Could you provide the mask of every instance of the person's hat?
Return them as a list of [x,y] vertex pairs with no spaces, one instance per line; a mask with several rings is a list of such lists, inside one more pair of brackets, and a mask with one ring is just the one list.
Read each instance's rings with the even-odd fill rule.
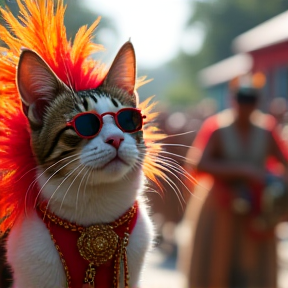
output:
[[256,103],[259,97],[259,92],[257,89],[250,87],[240,87],[236,92],[236,99],[238,103],[249,103],[253,104]]

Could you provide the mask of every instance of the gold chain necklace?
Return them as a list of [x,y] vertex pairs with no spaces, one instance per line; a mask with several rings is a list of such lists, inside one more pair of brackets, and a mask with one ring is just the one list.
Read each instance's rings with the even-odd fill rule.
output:
[[[71,231],[80,232],[80,237],[78,238],[77,245],[79,253],[85,260],[89,261],[89,265],[86,271],[83,287],[94,287],[94,281],[96,273],[96,269],[95,268],[105,263],[114,257],[113,288],[117,288],[120,277],[120,266],[121,260],[123,260],[124,266],[124,280],[125,288],[129,288],[129,275],[127,257],[127,250],[126,248],[128,244],[130,231],[130,224],[137,212],[138,204],[136,201],[135,204],[122,216],[114,222],[107,224],[101,224],[85,227],[62,219],[47,209],[46,203],[43,203],[38,206],[38,210],[43,214],[43,222],[46,216],[53,223]],[[63,254],[60,249],[60,248],[50,230],[50,223],[48,222],[47,224],[50,234],[63,264],[66,275],[68,287],[71,287],[71,276]],[[125,224],[126,224],[123,239],[113,230]]]

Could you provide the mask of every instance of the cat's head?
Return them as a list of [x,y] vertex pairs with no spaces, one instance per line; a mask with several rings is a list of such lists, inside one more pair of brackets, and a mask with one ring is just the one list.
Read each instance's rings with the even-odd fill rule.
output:
[[135,90],[136,74],[136,68],[134,48],[131,43],[127,42],[121,47],[101,85],[94,89],[76,92],[59,79],[41,57],[31,50],[24,50],[21,54],[17,71],[17,86],[22,100],[24,112],[29,120],[31,131],[31,145],[39,166],[47,177],[64,178],[71,173],[72,178],[83,179],[92,173],[92,179],[94,184],[119,181],[132,171],[140,169],[144,156],[144,143],[142,129],[143,120],[145,116],[137,109],[138,101],[137,94]]

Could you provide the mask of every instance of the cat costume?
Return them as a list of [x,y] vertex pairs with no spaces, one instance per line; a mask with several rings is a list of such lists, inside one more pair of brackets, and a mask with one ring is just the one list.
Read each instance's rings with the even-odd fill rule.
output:
[[14,288],[112,288],[137,288],[146,253],[150,249],[153,238],[153,227],[143,195],[147,178],[158,184],[158,177],[165,178],[165,169],[156,161],[162,146],[155,141],[165,138],[152,123],[157,114],[151,111],[155,104],[148,99],[139,105],[136,89],[148,82],[144,77],[136,79],[136,64],[134,48],[130,41],[122,46],[109,69],[90,56],[96,52],[101,51],[103,47],[92,42],[92,35],[99,22],[98,18],[89,28],[85,26],[80,28],[73,41],[67,40],[64,22],[65,7],[62,0],[16,0],[20,10],[19,16],[15,17],[7,8],[0,11],[8,26],[0,26],[0,37],[9,48],[0,48],[0,191],[1,231],[9,234],[7,242],[7,257],[13,273]]

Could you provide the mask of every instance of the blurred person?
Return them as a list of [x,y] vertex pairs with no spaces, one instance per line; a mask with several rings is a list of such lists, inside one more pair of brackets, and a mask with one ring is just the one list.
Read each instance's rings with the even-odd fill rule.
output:
[[[197,173],[205,173],[206,177],[206,183],[201,182],[195,190],[195,197],[192,196],[188,204],[184,221],[190,224],[192,232],[191,247],[187,247],[183,268],[187,275],[189,288],[195,287],[200,288],[208,287],[219,288],[276,287],[277,273],[276,260],[276,239],[274,233],[274,228],[278,220],[274,216],[269,218],[264,210],[263,198],[266,178],[265,161],[270,156],[274,157],[286,168],[286,158],[273,129],[275,122],[271,117],[256,110],[259,97],[258,91],[252,88],[241,88],[235,93],[234,102],[234,107],[209,118],[204,123],[193,144],[201,150],[196,165]],[[188,158],[195,157],[195,151],[192,147],[188,153]],[[269,204],[270,209],[274,204],[272,192]],[[182,250],[182,256],[186,252]]]

